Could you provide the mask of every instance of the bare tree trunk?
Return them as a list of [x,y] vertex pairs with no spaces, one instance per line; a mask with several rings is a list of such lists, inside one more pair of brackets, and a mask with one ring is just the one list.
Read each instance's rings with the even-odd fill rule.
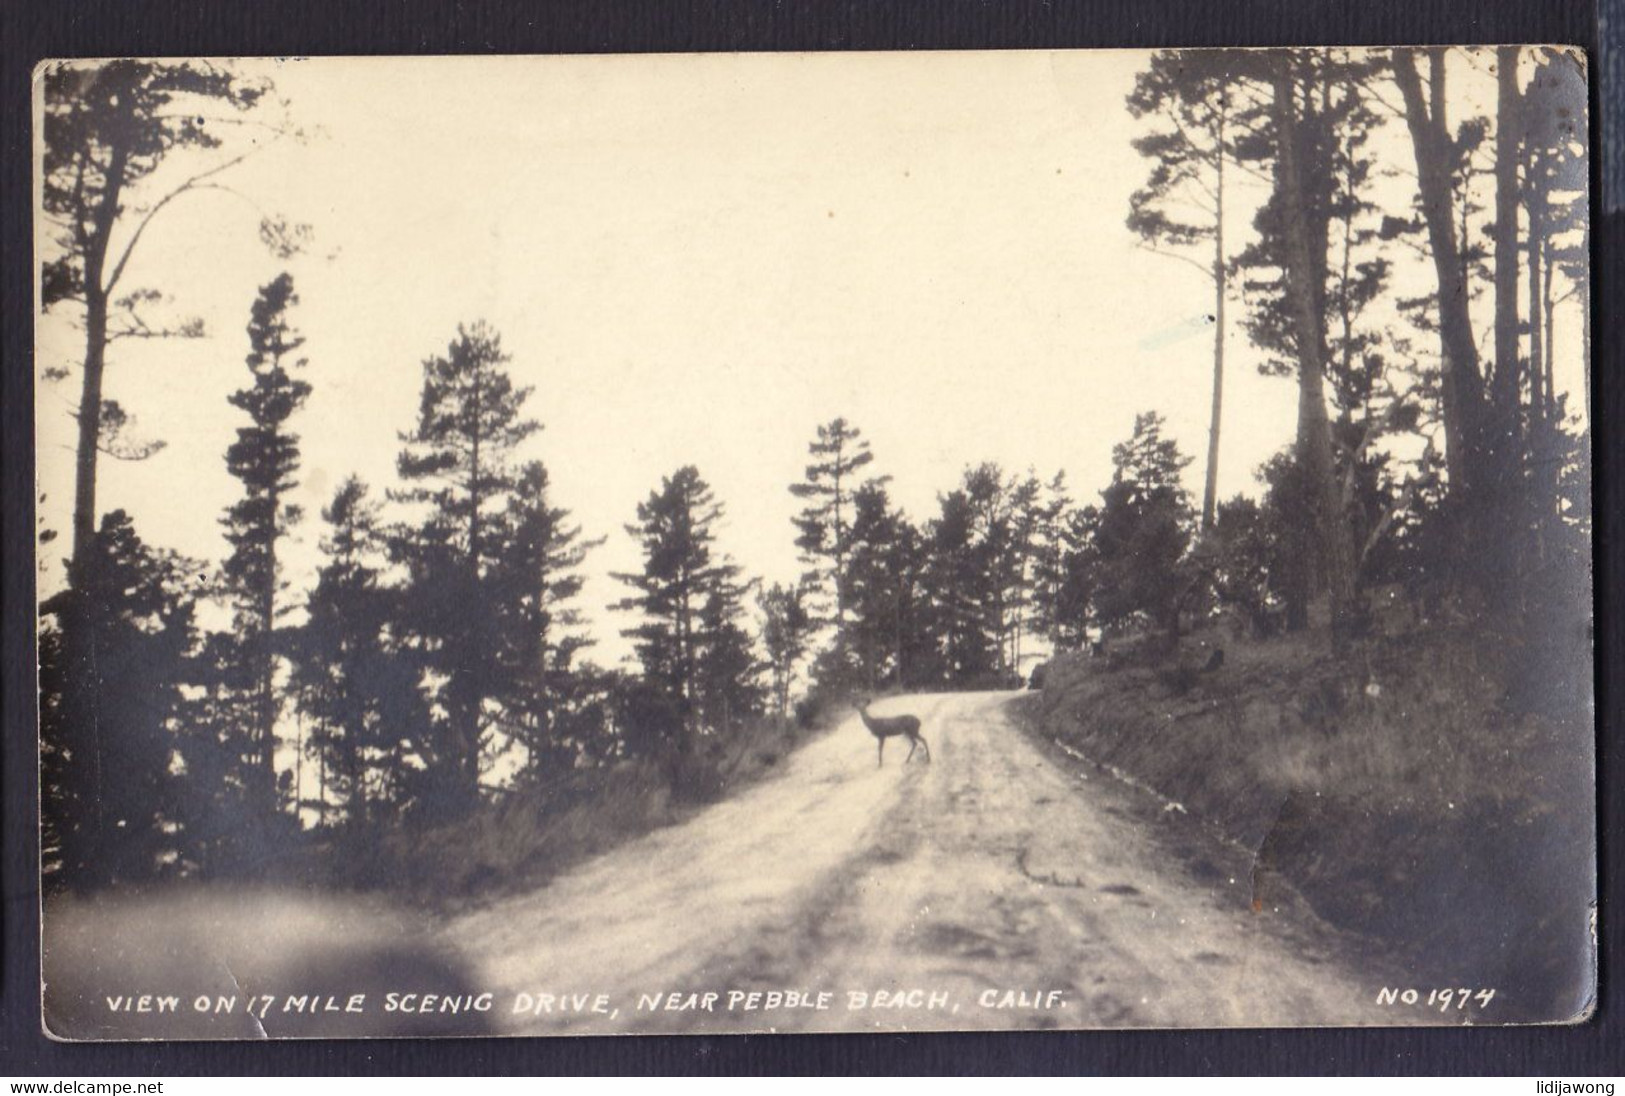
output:
[[897,682],[898,687],[906,687],[905,667],[904,662],[903,619],[903,610],[901,596],[894,608],[894,617],[893,640],[895,650]]
[[1213,278],[1215,287],[1214,338],[1214,364],[1208,445],[1201,519],[1202,532],[1211,531],[1215,523],[1217,482],[1223,392],[1226,289],[1224,218],[1224,166],[1223,129],[1221,120],[1216,167],[1215,245],[1213,263]]
[[86,301],[86,324],[87,336],[82,391],[79,404],[72,556],[69,572],[70,583],[77,586],[83,581],[83,570],[88,562],[95,533],[96,513],[96,485],[99,429],[106,347],[107,311],[106,295],[87,284]]
[[318,745],[318,752],[318,826],[324,830],[328,827],[328,814],[329,808],[327,792],[327,783],[328,753]]
[[1536,517],[1535,548],[1542,561],[1547,555],[1547,522],[1559,517],[1558,471],[1554,444],[1558,430],[1553,364],[1555,349],[1555,323],[1552,294],[1554,260],[1549,228],[1549,207],[1542,177],[1545,171],[1544,154],[1532,148],[1527,160],[1528,172],[1525,187],[1528,222],[1527,259],[1530,351],[1528,361],[1529,390],[1527,451],[1531,460],[1531,515]]
[[[73,553],[69,571],[70,584],[79,583],[78,572],[88,560],[96,522],[96,477],[106,349],[109,292],[104,283],[107,255],[123,197],[123,187],[130,154],[128,136],[114,142],[106,171],[104,192],[94,213],[88,236],[82,236],[84,257],[83,283],[86,308],[86,346],[82,392],[78,412],[75,499],[73,515]],[[129,125],[114,126],[114,133],[129,134]],[[127,110],[133,110],[133,103],[126,103]]]
[[1289,59],[1275,70],[1273,107],[1279,147],[1277,159],[1278,191],[1282,204],[1286,284],[1299,366],[1298,455],[1313,536],[1318,543],[1323,577],[1331,600],[1334,636],[1351,620],[1355,597],[1353,548],[1337,482],[1324,391],[1324,366],[1327,355],[1321,292],[1310,242],[1299,146],[1300,134]]
[[1498,91],[1496,133],[1494,257],[1495,305],[1494,331],[1495,365],[1492,396],[1496,414],[1494,445],[1499,452],[1514,452],[1516,447],[1520,385],[1518,322],[1518,213],[1519,201],[1518,168],[1521,144],[1519,136],[1520,98],[1517,83],[1518,48],[1504,46],[1497,49],[1497,79]]
[[[676,628],[679,658],[680,694],[684,706],[683,719],[683,732],[679,740],[679,753],[685,756],[689,753],[693,738],[697,737],[700,727],[700,714],[698,710],[695,676],[696,664],[689,592],[685,588],[679,594],[679,610],[676,621]],[[681,580],[686,584],[690,579],[684,575]]]
[[[1495,354],[1490,423],[1484,453],[1489,492],[1482,501],[1486,526],[1482,542],[1492,590],[1505,598],[1517,598],[1521,587],[1516,578],[1525,548],[1526,531],[1523,477],[1525,440],[1521,420],[1521,371],[1519,349],[1519,273],[1518,250],[1522,111],[1518,77],[1519,49],[1515,45],[1497,48],[1497,93],[1494,252],[1495,313],[1494,330]],[[1502,535],[1493,535],[1487,526],[1493,520]]]
[[[1557,411],[1554,377],[1555,337],[1554,303],[1552,295],[1554,258],[1548,252],[1543,257],[1541,307],[1544,324],[1544,340],[1541,360],[1543,376],[1542,384],[1544,403],[1542,410],[1542,418],[1550,422],[1555,420]],[[1549,248],[1549,242],[1543,240],[1543,252]]]
[[1456,233],[1449,163],[1451,141],[1443,113],[1444,66],[1442,53],[1436,51],[1430,55],[1432,114],[1425,105],[1413,49],[1394,50],[1395,77],[1402,94],[1417,167],[1419,192],[1438,284],[1438,304],[1442,359],[1441,368],[1447,468],[1451,493],[1465,499],[1472,491],[1473,469],[1480,445],[1483,386],[1469,312],[1467,275]]
[[[104,272],[111,233],[118,214],[129,150],[122,140],[114,146],[106,172],[107,184],[87,234],[81,236],[84,263],[83,280],[86,310],[86,344],[81,395],[78,407],[74,505],[72,519],[72,553],[68,566],[69,594],[61,620],[63,657],[68,674],[86,678],[97,673],[93,609],[84,593],[93,561],[97,519],[96,486],[104,376],[107,344],[108,294],[104,287]],[[116,779],[100,716],[90,688],[68,688],[64,696],[67,724],[88,729],[88,767],[94,792],[91,817],[84,821],[85,832],[64,837],[64,858],[78,876],[95,876],[108,870],[95,862],[108,837],[110,821],[102,789],[105,780]]]
[[[266,588],[261,591],[260,601],[261,627],[258,643],[259,649],[257,718],[263,776],[269,792],[269,803],[273,810],[277,809],[276,730],[276,706],[274,690],[274,597],[276,562],[273,533],[273,543],[267,546],[267,567]],[[272,494],[273,508],[276,495]]]
[[1545,387],[1546,374],[1545,313],[1542,276],[1544,204],[1538,180],[1540,169],[1536,156],[1531,155],[1528,161],[1528,175],[1524,189],[1528,228],[1526,255],[1528,283],[1529,345],[1528,363],[1530,419],[1532,425],[1547,418],[1548,396]]
[[302,716],[296,720],[296,744],[295,765],[293,789],[293,814],[297,825],[301,816],[302,806],[302,783],[304,747],[305,743]]
[[[1592,335],[1590,282],[1589,278],[1583,283],[1586,293],[1580,299],[1582,323],[1583,371],[1587,430],[1589,431],[1592,420],[1591,372],[1593,363],[1592,350]],[[1580,248],[1582,256],[1590,256],[1590,235],[1588,223],[1582,237]]]

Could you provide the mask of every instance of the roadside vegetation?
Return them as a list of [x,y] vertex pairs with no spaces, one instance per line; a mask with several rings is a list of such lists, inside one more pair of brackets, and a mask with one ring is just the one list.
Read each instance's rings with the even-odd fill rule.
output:
[[[1109,483],[1073,487],[1062,472],[1012,471],[972,454],[930,514],[905,514],[861,428],[844,418],[787,425],[783,444],[809,454],[789,529],[805,573],[787,585],[746,573],[725,544],[725,501],[693,464],[662,474],[616,529],[581,529],[530,447],[548,412],[545,395],[518,383],[498,331],[473,319],[401,371],[421,393],[389,483],[345,479],[314,516],[290,502],[301,475],[299,412],[323,373],[298,330],[299,289],[286,273],[243,302],[250,351],[228,408],[238,430],[220,459],[241,490],[222,518],[219,558],[184,558],[95,500],[100,459],[151,460],[161,449],[101,387],[121,339],[201,337],[157,290],[122,283],[130,251],[251,153],[190,119],[262,117],[273,89],[196,62],[120,62],[46,74],[43,303],[83,322],[82,359],[41,365],[46,383],[77,384],[77,482],[63,583],[40,607],[43,863],[48,890],[81,892],[158,882],[255,879],[473,896],[539,878],[758,777],[857,697],[885,692],[1016,688],[1042,663],[1047,731],[1201,813],[1339,921],[1415,942],[1425,958],[1466,946],[1468,918],[1489,926],[1512,979],[1565,969],[1555,928],[1583,917],[1590,858],[1590,424],[1555,364],[1576,343],[1589,358],[1584,83],[1570,52],[1502,50],[1163,52],[1150,56],[1129,102],[1147,175],[1125,211],[1126,232],[1211,278],[1214,337],[1210,427],[1198,468],[1150,407],[1114,437],[1077,439],[1113,456]],[[1254,364],[1297,393],[1290,443],[1257,470],[1251,491],[1218,498],[1226,369],[1244,344]],[[601,666],[582,609],[583,569],[610,536],[638,548],[614,611],[636,660]],[[323,566],[306,588],[291,584],[282,557],[295,529],[321,541]],[[268,215],[259,232],[275,253],[291,256],[310,234]],[[204,166],[188,180],[155,169],[178,153]],[[39,529],[44,561],[60,531]]]

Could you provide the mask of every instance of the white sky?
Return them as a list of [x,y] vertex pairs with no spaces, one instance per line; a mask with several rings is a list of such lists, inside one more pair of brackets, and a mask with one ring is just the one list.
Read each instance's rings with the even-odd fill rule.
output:
[[[217,519],[239,490],[222,459],[242,416],[224,398],[247,381],[245,324],[256,289],[286,267],[295,276],[313,396],[292,424],[302,437],[304,522],[286,556],[294,589],[306,588],[318,562],[319,510],[341,478],[359,472],[379,497],[393,481],[398,432],[413,422],[424,356],[443,351],[459,323],[485,318],[501,332],[516,382],[536,386],[527,410],[546,427],[528,446],[552,471],[555,501],[607,544],[591,555],[583,604],[605,663],[629,651],[615,632],[631,623],[603,608],[624,594],[607,573],[638,568],[636,545],[621,529],[663,474],[693,462],[728,507],[720,543],[753,574],[784,581],[797,575],[788,485],[800,477],[816,425],[842,414],[865,431],[901,505],[922,521],[967,464],[990,460],[1046,478],[1063,467],[1079,501],[1091,501],[1110,476],[1110,446],[1129,435],[1136,411],[1160,409],[1187,455],[1204,453],[1213,346],[1197,319],[1212,308],[1209,283],[1188,265],[1141,250],[1123,220],[1147,165],[1128,143],[1140,130],[1122,104],[1145,57],[1141,52],[572,58],[340,59],[264,64],[311,140],[275,144],[221,178],[252,202],[314,227],[309,254],[281,264],[260,247],[252,205],[220,192],[190,195],[155,219],[122,287],[157,286],[210,326],[207,340],[115,344],[106,387],[167,450],[142,464],[101,460],[99,509],[128,508],[149,541],[213,560],[226,553]],[[1253,469],[1293,434],[1294,382],[1257,376],[1255,355],[1232,324],[1219,493],[1254,490]],[[67,535],[75,380],[39,392],[39,458],[44,523]],[[79,360],[83,335],[50,317],[39,326],[40,366]],[[1561,386],[1579,387],[1578,311],[1563,313]],[[1200,459],[1188,471],[1199,497]],[[61,574],[53,556],[41,582]]]

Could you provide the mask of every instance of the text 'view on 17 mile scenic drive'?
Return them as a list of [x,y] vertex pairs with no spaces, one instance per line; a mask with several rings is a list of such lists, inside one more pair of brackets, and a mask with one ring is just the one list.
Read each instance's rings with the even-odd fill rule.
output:
[[47,62],[36,72],[38,548],[44,1026],[78,1039],[1567,1022],[1589,1013],[1595,981],[1586,70],[1579,54],[1553,47],[1438,49]]

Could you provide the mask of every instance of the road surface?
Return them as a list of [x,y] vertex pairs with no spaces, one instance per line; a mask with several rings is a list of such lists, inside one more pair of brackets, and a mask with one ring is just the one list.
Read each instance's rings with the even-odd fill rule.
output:
[[891,741],[884,768],[876,768],[874,742],[855,717],[793,754],[775,776],[678,824],[626,844],[530,892],[456,918],[443,931],[476,965],[475,981],[497,990],[493,1021],[513,1033],[809,1031],[1394,1023],[1408,1020],[1376,1005],[1377,973],[1352,970],[1345,941],[1296,902],[1255,912],[1247,857],[1151,802],[1147,793],[1036,744],[1013,721],[1008,693],[890,698],[875,713],[919,715],[934,760],[902,763],[907,750]]

